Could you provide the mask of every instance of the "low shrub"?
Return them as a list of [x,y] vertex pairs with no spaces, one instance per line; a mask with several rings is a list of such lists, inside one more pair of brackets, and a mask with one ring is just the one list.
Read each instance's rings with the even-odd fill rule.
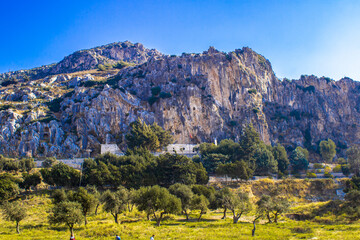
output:
[[148,102],[151,106],[152,105],[159,100],[159,97],[154,96],[150,96],[152,97],[149,97]]
[[341,165],[338,165],[332,169],[332,172],[337,173],[341,173],[342,171]]
[[257,94],[257,90],[255,89],[249,89],[248,92],[250,94]]
[[317,177],[316,173],[308,172],[306,175],[307,178],[316,178]]
[[155,96],[159,95],[161,91],[161,88],[162,87],[159,86],[151,88],[151,92],[153,96]]
[[334,177],[331,173],[327,172],[325,172],[324,175],[325,178],[334,178]]
[[326,167],[322,164],[318,163],[314,163],[313,168],[318,169],[323,169]]
[[171,98],[172,96],[172,94],[170,93],[165,92],[161,92],[160,94],[160,98],[164,98],[162,99],[167,98]]

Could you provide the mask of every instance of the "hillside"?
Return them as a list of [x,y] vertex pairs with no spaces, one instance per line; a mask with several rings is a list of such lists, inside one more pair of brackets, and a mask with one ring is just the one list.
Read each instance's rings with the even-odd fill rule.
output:
[[[0,150],[3,155],[14,155],[72,157],[86,156],[86,149],[92,149],[92,155],[99,153],[100,143],[113,142],[125,147],[124,137],[128,130],[129,124],[139,117],[150,123],[155,122],[173,133],[175,143],[190,143],[211,142],[227,138],[237,140],[244,125],[252,122],[264,141],[273,144],[280,142],[290,150],[299,145],[304,146],[316,153],[319,141],[329,138],[334,140],[340,152],[359,141],[359,83],[347,78],[338,81],[312,76],[303,76],[298,80],[279,80],[273,71],[269,61],[249,48],[238,49],[232,52],[224,53],[212,48],[200,54],[183,54],[179,56],[164,55],[154,50],[148,50],[141,45],[125,42],[77,52],[67,57],[59,63],[44,67],[41,71],[27,70],[20,72],[2,74],[4,86],[0,88]],[[96,70],[97,64],[110,63],[114,64],[119,60],[136,64],[136,66],[125,66],[120,69]],[[15,77],[9,82],[9,75]],[[29,77],[20,77],[25,74]]]

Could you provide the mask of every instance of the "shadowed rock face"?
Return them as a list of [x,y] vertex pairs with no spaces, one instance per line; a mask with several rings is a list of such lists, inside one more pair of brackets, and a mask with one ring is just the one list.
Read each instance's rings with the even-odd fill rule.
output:
[[[251,121],[265,142],[273,144],[280,142],[290,149],[300,145],[316,152],[319,141],[329,138],[333,139],[338,146],[340,151],[353,144],[359,143],[359,120],[360,102],[359,83],[346,78],[336,82],[326,78],[319,78],[312,76],[303,76],[300,80],[282,81],[277,79],[268,60],[248,48],[239,49],[226,54],[211,48],[201,54],[186,54],[176,57],[164,56],[153,50],[153,54],[144,51],[137,57],[139,65],[122,69],[109,82],[90,87],[77,87],[69,94],[61,99],[59,112],[53,115],[57,119],[46,122],[37,120],[44,114],[39,110],[32,110],[26,114],[7,109],[0,112],[0,151],[5,154],[20,155],[71,157],[85,155],[85,149],[93,149],[93,154],[99,153],[101,143],[107,139],[124,147],[124,137],[128,130],[130,123],[140,117],[149,123],[156,122],[161,126],[172,132],[176,143],[193,143],[208,142],[227,138],[238,139],[244,126]],[[80,67],[80,62],[85,61],[87,66],[93,66],[92,60],[80,60],[73,55],[60,62],[56,71],[71,71]],[[102,57],[124,59],[128,56],[135,57],[125,52],[118,56],[115,46],[98,50],[86,50],[90,55],[99,50]]]

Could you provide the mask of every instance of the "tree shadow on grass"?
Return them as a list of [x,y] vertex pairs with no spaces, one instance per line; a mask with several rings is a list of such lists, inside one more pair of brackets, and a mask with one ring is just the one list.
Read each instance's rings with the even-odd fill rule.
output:
[[138,219],[131,219],[127,220],[123,220],[122,219],[121,224],[126,223],[135,223],[141,221]]
[[42,228],[49,225],[44,224],[39,224],[35,225],[29,224],[23,224],[23,226],[20,222],[20,230],[23,229],[28,229],[26,230],[31,229],[38,229]]
[[180,219],[176,221],[181,222],[185,222],[194,223],[209,222],[215,222],[219,220],[217,219],[200,219],[200,221],[196,220],[198,219],[192,218],[188,220],[184,219]]

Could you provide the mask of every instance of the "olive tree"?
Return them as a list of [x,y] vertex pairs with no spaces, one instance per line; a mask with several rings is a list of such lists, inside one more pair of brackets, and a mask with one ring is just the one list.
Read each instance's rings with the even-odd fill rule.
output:
[[104,210],[107,212],[111,213],[111,214],[114,218],[115,223],[118,223],[118,215],[126,211],[128,193],[127,189],[123,188],[119,188],[116,192],[112,192],[108,190],[102,195],[102,201],[104,204]]
[[170,193],[174,195],[180,199],[181,200],[181,204],[182,212],[186,217],[186,220],[189,220],[189,212],[191,205],[191,201],[194,195],[190,187],[184,184],[177,183],[169,187],[169,189]]
[[95,197],[86,190],[83,188],[81,187],[73,194],[72,199],[72,200],[77,202],[80,203],[82,212],[84,216],[85,224],[86,226],[88,222],[87,220],[87,216],[90,211],[92,211],[96,204],[96,200]]
[[69,227],[70,232],[72,237],[74,234],[73,229],[76,224],[81,224],[81,223],[83,219],[83,215],[81,210],[81,206],[79,203],[75,202],[64,201],[57,204],[55,204],[51,211],[50,215],[48,216],[50,224],[64,224]]
[[199,219],[198,217],[197,221],[200,221],[201,218],[204,213],[205,215],[208,209],[209,204],[209,200],[203,195],[195,195],[192,200],[191,203],[191,209],[194,210],[200,210]]
[[248,194],[240,192],[241,193],[233,193],[231,192],[229,197],[226,200],[225,205],[227,205],[227,208],[232,212],[233,216],[233,224],[238,223],[238,221],[244,213],[247,213],[252,210],[252,205],[249,198]]
[[136,200],[137,206],[140,211],[145,211],[152,214],[155,218],[157,226],[160,226],[161,221],[165,214],[171,214],[171,213],[175,214],[181,211],[181,201],[177,197],[173,195],[165,188],[156,185],[151,187],[143,187],[138,190],[138,194]]
[[285,198],[275,197],[276,198],[272,199],[272,206],[271,211],[274,217],[274,222],[276,223],[278,222],[278,218],[281,214],[285,212],[289,209],[290,205],[289,201]]
[[229,198],[231,197],[231,193],[230,189],[226,187],[220,190],[215,193],[216,205],[217,208],[219,208],[219,207],[224,209],[222,220],[226,218],[226,213],[228,208],[228,204],[226,204],[230,201]]
[[19,224],[27,215],[26,211],[26,207],[25,207],[17,201],[15,202],[10,203],[8,202],[4,203],[2,207],[4,216],[7,220],[11,221],[16,222],[16,230],[19,235],[20,233]]

